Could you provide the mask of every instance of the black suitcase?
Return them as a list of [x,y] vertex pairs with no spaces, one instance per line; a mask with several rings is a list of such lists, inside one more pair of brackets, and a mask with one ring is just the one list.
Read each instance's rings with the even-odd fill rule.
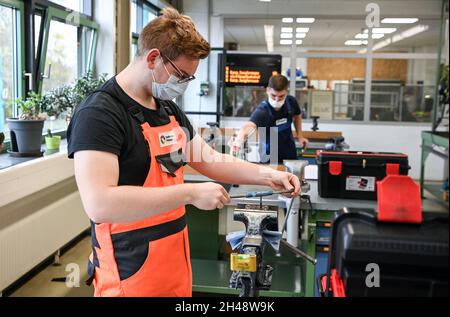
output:
[[318,151],[317,155],[318,175],[318,192],[321,197],[328,198],[360,199],[371,200],[377,200],[376,183],[391,174],[408,175],[409,168],[408,156],[404,154],[392,153],[358,152],[351,151],[343,152],[334,152]]
[[371,210],[345,209],[336,214],[332,227],[327,275],[319,281],[319,286],[326,295],[355,297],[364,296],[448,296],[449,290],[449,230],[448,213],[422,213],[420,189],[416,182],[407,176],[391,175],[377,183],[378,201],[378,212]]
[[[440,213],[424,213],[422,225],[410,224],[379,222],[375,211],[369,210],[345,209],[337,214],[333,223],[331,245],[329,254],[328,275],[332,277],[327,286],[330,291],[327,295],[331,295],[333,279],[340,279],[339,283],[345,290],[343,294],[341,290],[338,296],[354,297],[377,296],[387,297],[404,296],[448,296],[449,292],[449,230],[448,215]],[[326,294],[327,283],[322,280],[319,285]],[[379,274],[378,286],[373,274]]]

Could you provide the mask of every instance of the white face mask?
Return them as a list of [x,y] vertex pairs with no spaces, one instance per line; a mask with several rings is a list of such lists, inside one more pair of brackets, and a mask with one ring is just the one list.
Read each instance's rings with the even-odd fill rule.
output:
[[282,99],[283,100],[277,101],[275,100],[270,97],[268,99],[269,104],[274,108],[277,109],[279,109],[284,105],[286,98]]
[[152,72],[153,79],[152,86],[152,93],[155,98],[163,100],[172,100],[184,93],[189,83],[188,82],[184,83],[178,83],[179,78],[169,73],[166,67],[163,62],[164,67],[169,76],[169,77],[166,83],[157,83],[155,77],[153,69]]

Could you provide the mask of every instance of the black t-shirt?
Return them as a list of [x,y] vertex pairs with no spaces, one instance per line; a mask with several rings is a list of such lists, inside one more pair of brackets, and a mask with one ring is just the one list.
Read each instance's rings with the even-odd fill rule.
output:
[[157,106],[157,110],[152,110],[144,107],[128,96],[113,77],[100,89],[108,92],[96,92],[89,96],[75,111],[67,131],[68,145],[68,158],[73,158],[75,152],[86,150],[102,151],[112,153],[118,156],[120,173],[118,185],[143,186],[150,168],[149,146],[142,133],[139,122],[129,114],[125,105],[137,106],[142,110],[145,120],[152,126],[160,126],[170,123],[169,115],[165,107],[169,108],[180,125],[188,134],[186,140],[190,141],[194,135],[193,128],[183,111],[173,101],[164,101],[155,99]]
[[267,127],[274,126],[275,122],[280,119],[287,118],[288,116],[288,108],[286,103],[290,103],[292,114],[293,116],[301,114],[301,110],[299,105],[296,99],[292,96],[288,95],[286,98],[286,101],[279,111],[272,110],[273,121],[271,123],[269,114],[267,113],[267,109],[261,104],[257,107],[250,117],[250,121],[254,123],[258,127]]

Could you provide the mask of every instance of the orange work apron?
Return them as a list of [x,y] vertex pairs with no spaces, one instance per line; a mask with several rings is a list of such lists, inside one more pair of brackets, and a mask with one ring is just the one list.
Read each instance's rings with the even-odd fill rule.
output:
[[[95,296],[158,297],[192,297],[192,276],[188,237],[188,231],[185,220],[185,206],[180,207],[137,222],[125,224],[98,224],[92,223],[91,229],[93,248],[89,263],[88,270],[95,288]],[[177,185],[184,183],[184,164],[182,159],[186,144],[186,135],[173,115],[169,113],[170,121],[167,125],[152,127],[144,119],[142,112],[136,106],[127,110],[139,121],[144,136],[149,146],[151,163],[144,187],[161,187]]]

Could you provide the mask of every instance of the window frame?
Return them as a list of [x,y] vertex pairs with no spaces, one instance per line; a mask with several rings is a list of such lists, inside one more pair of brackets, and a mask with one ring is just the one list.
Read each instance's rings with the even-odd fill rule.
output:
[[[130,2],[132,2],[136,3],[136,22],[135,29],[136,27],[136,32],[132,32],[131,36],[133,45],[134,44],[136,44],[138,40],[140,33],[144,27],[144,5],[149,7],[154,12],[156,16],[159,16],[162,9],[158,7],[150,2],[145,0],[130,0]],[[130,29],[133,30],[133,28]],[[134,58],[134,56],[131,57]]]
[[[48,51],[48,45],[50,30],[50,25],[53,20],[76,26],[78,29],[78,40],[81,43],[78,49],[83,54],[78,54],[81,62],[79,65],[86,65],[85,70],[80,73],[80,66],[77,71],[80,75],[88,71],[93,71],[95,66],[95,58],[98,44],[99,30],[99,24],[93,20],[93,0],[81,0],[83,13],[69,9],[65,7],[47,0],[0,0],[0,5],[16,10],[14,30],[14,76],[15,88],[13,92],[15,100],[26,96],[30,91],[34,91],[40,94],[42,90],[44,70]],[[41,23],[38,38],[35,37],[35,30],[34,19],[38,12],[41,17]],[[92,30],[92,35],[88,41],[80,37],[84,26]],[[54,131],[54,135],[61,135],[64,139],[66,136],[66,129]],[[10,143],[10,139],[4,140],[4,147],[3,152],[9,149]],[[12,110],[13,116],[18,116],[19,112],[15,102]],[[77,21],[67,20],[67,17],[72,14],[77,15]],[[89,44],[89,53],[85,54],[86,51],[82,44]],[[35,47],[35,42],[38,42],[37,49]],[[43,136],[47,133],[43,131]]]
[[[25,49],[25,5],[22,1],[16,0],[0,0],[0,5],[10,8],[15,10],[14,26],[14,32],[13,36],[14,40],[13,46],[14,52],[13,56],[14,60],[14,71],[13,78],[15,82],[15,88],[13,92],[14,96],[14,100],[22,97],[26,95],[25,60],[24,47]],[[18,116],[18,111],[16,106],[14,103],[13,107],[12,112],[14,116]]]
[[[81,56],[81,63],[78,70],[78,72],[83,65],[86,65],[86,71],[93,71],[94,67],[96,50],[97,50],[99,26],[96,22],[90,19],[86,16],[80,13],[73,11],[64,11],[58,8],[51,6],[43,9],[42,14],[40,38],[42,37],[42,42],[39,38],[38,54],[35,59],[37,64],[37,70],[36,79],[37,87],[36,91],[41,94],[45,71],[45,67],[47,56],[51,22],[56,21],[77,27],[79,36],[78,40],[83,41],[79,38],[82,32],[82,28],[86,27],[91,29],[93,33],[89,44],[90,46],[90,51],[88,55],[80,54],[79,59]],[[67,20],[67,17],[74,13],[79,15],[79,21]],[[79,51],[83,49],[82,45],[80,45]]]

